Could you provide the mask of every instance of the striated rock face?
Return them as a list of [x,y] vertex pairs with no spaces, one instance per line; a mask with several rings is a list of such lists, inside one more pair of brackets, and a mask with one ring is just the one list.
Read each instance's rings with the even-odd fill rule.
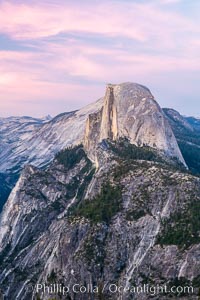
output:
[[[84,144],[90,157],[95,161],[94,150],[94,141],[96,144],[104,139],[116,140],[121,137],[127,137],[132,144],[139,146],[146,145],[161,151],[167,156],[176,158],[185,165],[184,160],[180,151],[176,140],[169,124],[162,110],[157,103],[149,90],[145,87],[137,84],[129,83],[122,83],[124,84],[114,85],[109,84],[107,87],[102,111],[98,113],[98,121],[97,118],[97,114],[89,115]],[[93,140],[92,144],[87,140],[92,140]]]
[[[118,142],[114,143],[103,141],[96,150],[99,165],[96,171],[81,146],[60,153],[47,170],[43,171],[31,166],[25,168],[2,213],[0,221],[0,285],[5,295],[5,299],[13,300],[18,299],[22,300],[37,299],[78,299],[86,300],[111,299],[115,300],[142,299],[176,299],[173,294],[132,294],[123,291],[114,293],[109,292],[109,285],[114,284],[127,289],[131,287],[145,284],[175,286],[186,285],[194,287],[194,293],[186,294],[184,299],[197,300],[200,272],[200,263],[199,259],[200,243],[199,228],[200,224],[198,214],[200,207],[200,179],[188,174],[179,171],[162,162],[158,162],[143,149],[137,157],[143,160],[135,159],[136,147],[126,142],[118,148]],[[35,285],[45,283],[47,287],[54,283],[70,287],[69,293],[63,296],[56,293],[50,295],[46,292],[40,291],[37,295]],[[98,286],[98,294],[84,293],[74,293],[72,287],[76,284]],[[153,158],[145,162],[145,157]],[[96,120],[98,124],[98,115]]]
[[4,126],[2,126],[0,119],[0,145],[2,149],[0,156],[0,172],[5,173],[11,171],[18,171],[22,169],[24,165],[30,163],[38,167],[46,166],[54,157],[57,152],[66,147],[76,145],[82,142],[85,130],[85,126],[88,115],[101,109],[102,105],[102,99],[89,105],[77,111],[66,113],[59,115],[48,122],[38,122],[19,120],[19,124],[8,120],[4,120]]
[[26,161],[25,153],[22,149],[22,144],[24,144],[24,151],[26,148],[26,152],[28,152],[28,147],[26,141],[29,137],[33,135],[33,132],[37,131],[43,125],[50,120],[50,116],[40,119],[29,117],[23,116],[25,117],[16,117],[0,118],[0,183],[1,181],[0,190],[0,212],[3,205],[7,199],[19,176],[19,172]]

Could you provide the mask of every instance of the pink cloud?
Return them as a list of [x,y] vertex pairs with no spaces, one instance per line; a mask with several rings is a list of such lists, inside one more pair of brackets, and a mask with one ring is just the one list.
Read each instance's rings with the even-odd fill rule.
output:
[[81,76],[88,79],[95,80],[103,82],[113,80],[118,80],[116,81],[124,80],[125,78],[129,79],[136,75],[144,78],[152,74],[158,73],[182,71],[188,72],[191,71],[200,71],[200,60],[196,60],[196,55],[193,56],[194,52],[189,51],[192,49],[187,49],[179,55],[156,54],[148,54],[129,51],[125,49],[112,48],[108,49],[103,46],[98,46],[75,42],[70,42],[70,46],[68,43],[60,45],[52,43],[48,43],[44,45],[44,54],[50,49],[53,58],[49,63],[49,68],[60,70],[60,71],[71,76]]
[[105,2],[92,2],[86,3],[74,2],[63,4],[57,2],[57,4],[48,4],[44,2],[39,4],[21,4],[9,1],[3,1],[0,5],[0,31],[7,34],[16,39],[31,39],[51,36],[65,32],[81,32],[106,35],[111,37],[114,36],[122,36],[137,40],[142,42],[146,41],[154,36],[167,38],[171,34],[180,29],[198,31],[195,22],[184,17],[182,15],[161,9],[158,5],[154,5],[152,1],[141,4],[135,3],[118,3],[110,1]]
[[[191,56],[187,56],[187,51],[183,56],[175,57],[168,55],[159,55],[134,53],[121,49],[108,49],[103,46],[99,47],[86,44],[71,40],[69,45],[68,42],[61,44],[46,42],[41,45],[41,51],[34,52],[0,51],[0,89],[1,99],[6,99],[7,103],[7,107],[14,107],[13,104],[18,102],[22,106],[27,106],[27,100],[37,103],[36,108],[42,101],[43,105],[47,105],[47,101],[51,102],[57,99],[61,102],[66,104],[66,109],[75,109],[90,101],[95,100],[92,95],[96,95],[96,99],[104,94],[104,83],[110,82],[134,81],[144,83],[149,81],[149,78],[172,72],[176,73],[196,71],[200,71],[200,61]],[[81,77],[90,80],[103,83],[100,86],[94,83],[90,85],[85,85],[84,82],[74,83],[69,83],[67,77],[73,79]],[[5,103],[0,102],[0,109],[5,108]],[[197,41],[192,41],[198,45]],[[97,59],[101,56],[101,60]],[[66,78],[66,81],[61,78]]]
[[28,78],[26,74],[16,74],[9,74],[7,78],[3,78],[3,83],[2,85],[2,78],[0,75],[0,93],[1,97],[0,106],[0,112],[1,116],[14,115],[24,115],[39,116],[50,113],[50,114],[55,115],[65,111],[69,111],[77,109],[97,99],[96,97],[103,95],[99,86],[95,85],[89,88],[82,84],[76,83],[63,83],[42,81],[38,81]]
[[88,6],[87,9],[77,9],[77,6],[71,3],[70,5],[49,5],[41,4],[39,5],[17,4],[10,2],[3,1],[0,6],[0,29],[2,33],[6,33],[17,39],[28,39],[44,37],[55,35],[63,32],[78,31],[96,33],[110,35],[115,35],[122,34],[122,27],[124,28],[123,35],[139,40],[143,40],[144,38],[142,31],[138,28],[128,28],[129,22],[119,13],[119,9],[114,9],[112,14],[108,4],[107,11],[104,5]]
[[[199,37],[200,31],[197,20],[190,19],[179,13],[166,9],[167,4],[172,0],[160,0],[156,1],[148,1],[142,4],[109,1],[105,2],[76,3],[76,1],[66,4],[49,4],[44,1],[40,4],[21,4],[10,1],[0,1],[0,32],[7,35],[13,39],[22,41],[27,47],[33,38],[36,42],[30,51],[0,51],[0,92],[1,96],[0,109],[1,113],[12,110],[22,112],[30,108],[30,114],[48,106],[47,102],[51,103],[52,111],[58,113],[66,106],[66,110],[74,109],[93,100],[103,95],[104,91],[104,83],[110,82],[134,81],[144,83],[149,83],[151,78],[157,79],[167,73],[179,74],[200,71],[200,41]],[[75,33],[72,38],[63,37],[52,42],[44,38],[53,36],[61,33]],[[90,36],[105,38],[109,43],[96,43]],[[82,39],[76,39],[77,32]],[[87,86],[84,81],[93,83]],[[83,40],[88,33],[88,40]]]

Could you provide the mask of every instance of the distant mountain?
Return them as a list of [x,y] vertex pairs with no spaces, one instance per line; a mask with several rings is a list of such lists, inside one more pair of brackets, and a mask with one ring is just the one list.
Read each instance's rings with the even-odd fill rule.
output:
[[39,118],[42,119],[44,121],[49,121],[53,119],[51,116],[52,115],[46,115],[46,116]]
[[193,117],[187,117],[183,116],[178,112],[172,109],[164,108],[163,110],[166,115],[174,133],[183,156],[190,170],[195,174],[200,174],[200,120]]
[[186,117],[188,116],[184,117],[188,122],[190,124],[191,124],[192,127],[196,130],[200,132],[200,119],[193,117]]

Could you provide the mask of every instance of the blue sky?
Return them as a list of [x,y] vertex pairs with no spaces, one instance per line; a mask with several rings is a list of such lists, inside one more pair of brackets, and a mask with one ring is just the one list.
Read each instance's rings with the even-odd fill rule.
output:
[[19,115],[27,115],[40,116],[48,114],[55,115],[62,112],[76,109],[95,100],[104,95],[106,82],[117,83],[128,81],[140,83],[149,87],[156,99],[162,107],[172,107],[179,110],[182,114],[200,116],[200,0],[148,0],[132,1],[128,0],[76,1],[57,0],[35,1],[7,1],[1,0],[0,5],[0,116]]

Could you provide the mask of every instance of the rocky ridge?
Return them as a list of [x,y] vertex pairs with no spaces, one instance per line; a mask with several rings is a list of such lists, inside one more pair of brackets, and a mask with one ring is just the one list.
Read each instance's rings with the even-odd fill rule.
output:
[[[43,171],[31,166],[25,168],[5,207],[1,217],[0,254],[1,267],[0,272],[0,283],[5,295],[5,299],[49,299],[49,294],[30,290],[26,286],[44,283],[48,284],[57,283],[71,287],[75,284],[98,286],[99,292],[95,294],[88,293],[76,295],[71,289],[68,295],[68,299],[107,299],[150,299],[148,294],[133,295],[128,292],[110,293],[108,288],[102,291],[104,284],[108,287],[113,284],[127,288],[143,284],[159,285],[178,286],[184,283],[194,287],[194,293],[190,295],[181,295],[182,299],[197,299],[199,279],[200,278],[199,253],[200,242],[198,217],[199,205],[200,179],[180,171],[160,160],[156,153],[148,148],[131,145],[127,140],[112,142],[104,140],[98,147],[96,151],[99,164],[96,169],[87,157],[82,146],[78,146],[61,152],[47,170]],[[169,299],[173,294],[151,295],[151,299]],[[66,295],[60,298],[56,293],[52,295],[56,299],[66,299]]]

